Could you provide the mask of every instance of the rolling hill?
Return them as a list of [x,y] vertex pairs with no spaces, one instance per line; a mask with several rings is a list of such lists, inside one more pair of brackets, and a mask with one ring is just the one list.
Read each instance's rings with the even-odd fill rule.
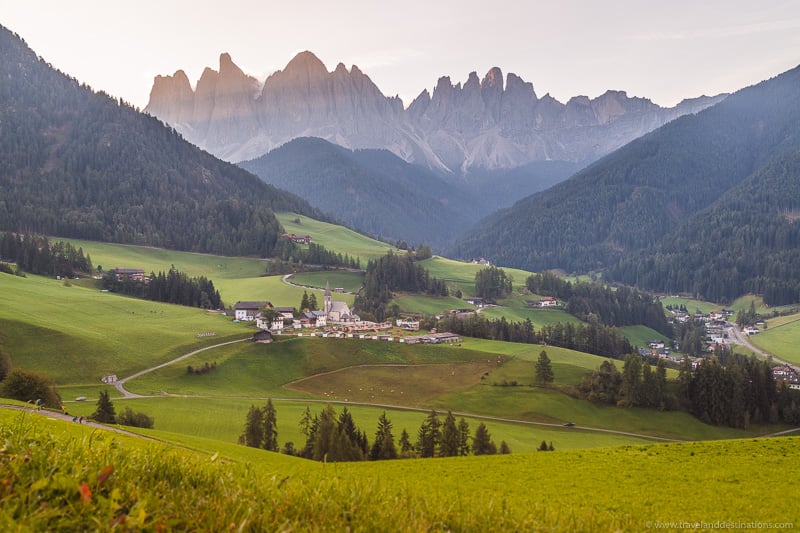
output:
[[[622,265],[610,271],[621,280],[655,288],[656,283],[645,283],[643,272],[649,267],[630,267],[630,262],[638,262],[683,245],[685,250],[714,250],[714,265],[731,265],[725,258],[738,245],[730,238],[739,231],[761,232],[765,227],[754,215],[746,225],[722,223],[743,212],[765,212],[789,222],[800,199],[786,169],[791,164],[800,145],[800,67],[738,92],[720,103],[697,114],[678,119],[612,153],[562,183],[518,202],[512,207],[489,216],[471,234],[452,247],[455,255],[466,257],[483,254],[501,264],[536,270],[555,268],[584,272]],[[660,279],[661,290],[689,290],[707,298],[726,297],[755,288],[751,281],[705,276],[706,285],[696,286],[682,279],[693,277],[694,264],[678,259],[669,266],[677,271]],[[749,274],[776,277],[766,285],[779,282],[779,274],[770,274],[763,259],[778,249],[766,238],[758,251],[759,266],[750,268]],[[764,201],[766,195],[780,195],[780,202]],[[726,289],[711,289],[708,283],[725,283]],[[711,219],[708,208],[716,213]],[[711,261],[708,252],[702,258]]]
[[60,72],[40,58],[19,37],[0,26],[0,154],[0,229],[115,242],[155,245],[174,249],[235,254],[270,255],[282,230],[273,212],[283,210],[324,217],[299,197],[270,186],[240,168],[217,159],[183,140],[172,128],[103,93],[99,93]]

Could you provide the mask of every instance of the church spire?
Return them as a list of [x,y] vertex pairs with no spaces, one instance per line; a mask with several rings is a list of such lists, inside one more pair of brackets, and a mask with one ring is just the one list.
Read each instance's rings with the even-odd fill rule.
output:
[[327,316],[330,312],[332,307],[332,301],[330,288],[328,279],[326,281],[326,285],[324,295],[324,311]]

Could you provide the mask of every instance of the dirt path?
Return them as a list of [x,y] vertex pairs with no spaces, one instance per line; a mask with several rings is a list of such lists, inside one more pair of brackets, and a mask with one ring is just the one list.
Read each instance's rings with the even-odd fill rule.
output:
[[114,385],[118,391],[122,394],[124,398],[142,398],[147,396],[139,395],[128,391],[124,388],[124,384],[130,380],[134,379],[151,372],[171,365],[177,362],[190,357],[204,351],[244,341],[250,338],[246,338],[213,345],[196,350],[159,365],[149,368],[117,381]]

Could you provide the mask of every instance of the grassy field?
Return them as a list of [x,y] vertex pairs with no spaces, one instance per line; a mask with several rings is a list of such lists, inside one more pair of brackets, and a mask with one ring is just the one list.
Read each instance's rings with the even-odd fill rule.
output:
[[362,268],[365,268],[369,259],[375,259],[386,254],[390,250],[396,250],[395,247],[370,238],[343,227],[318,221],[304,216],[291,213],[276,213],[277,217],[287,232],[303,235],[307,234],[312,237],[312,242],[323,245],[327,249],[339,253],[346,254],[360,259]]
[[474,306],[460,299],[450,296],[444,297],[440,297],[412,294],[401,295],[392,298],[392,303],[397,304],[402,312],[411,313],[419,313],[430,316],[441,314],[448,310],[455,309],[474,309]]
[[[437,256],[434,257],[420,262],[420,264],[428,270],[431,276],[447,281],[449,285],[458,286],[462,291],[464,297],[474,296],[475,292],[475,274],[480,270],[487,267],[482,265],[457,261]],[[512,277],[514,288],[521,288],[525,286],[525,280],[531,273],[526,271],[510,268],[503,268],[504,272]]]
[[295,274],[291,280],[294,284],[324,289],[328,282],[332,290],[338,287],[343,289],[348,292],[357,292],[362,286],[364,277],[363,273],[358,272],[338,271],[325,271],[321,272],[308,272]]
[[[750,341],[758,347],[782,359],[796,364],[800,364],[800,354],[797,348],[800,342],[800,320],[786,321],[786,317],[779,318],[768,322],[768,328],[760,333],[750,337]],[[783,323],[777,322],[784,318]]]
[[[0,291],[3,295],[3,304],[0,308],[0,336],[5,347],[12,355],[14,366],[33,370],[52,377],[60,385],[86,385],[99,383],[103,375],[112,373],[122,377],[198,348],[252,334],[243,327],[219,315],[197,309],[133,299],[77,286],[65,286],[63,282],[36,276],[20,277],[0,274]],[[215,332],[215,336],[198,338],[197,333]]]
[[[0,526],[5,530],[83,530],[90,529],[179,530],[450,531],[628,531],[658,528],[680,529],[679,522],[690,522],[693,529],[715,529],[714,523],[796,524],[800,516],[797,506],[773,504],[800,490],[800,438],[618,446],[610,448],[496,456],[333,464],[314,463],[272,453],[243,449],[206,439],[182,438],[179,446],[118,435],[29,414],[0,412],[0,437],[5,443],[1,456],[4,480],[0,502]],[[752,529],[757,526],[739,525],[736,529]]]

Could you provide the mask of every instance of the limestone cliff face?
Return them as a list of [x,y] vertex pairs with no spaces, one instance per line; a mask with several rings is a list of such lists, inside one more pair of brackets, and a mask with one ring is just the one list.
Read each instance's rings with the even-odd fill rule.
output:
[[219,70],[205,69],[194,91],[182,70],[171,76],[156,76],[146,111],[172,125],[190,141],[224,159],[236,162],[255,158],[295,138],[306,136],[320,137],[348,148],[386,148],[408,161],[460,175],[471,170],[513,168],[538,160],[591,161],[685,113],[695,113],[721,100],[723,96],[685,101],[673,108],[662,108],[645,99],[628,97],[624,91],[609,91],[594,99],[579,95],[562,104],[548,95],[538,98],[532,84],[509,72],[505,79],[500,68],[492,68],[481,80],[474,71],[463,84],[453,84],[448,76],[439,79],[432,94],[425,90],[405,109],[401,99],[386,97],[359,67],[339,64],[331,73],[312,52],[301,52],[282,70],[271,75],[263,84],[242,72],[226,53],[220,56]]

